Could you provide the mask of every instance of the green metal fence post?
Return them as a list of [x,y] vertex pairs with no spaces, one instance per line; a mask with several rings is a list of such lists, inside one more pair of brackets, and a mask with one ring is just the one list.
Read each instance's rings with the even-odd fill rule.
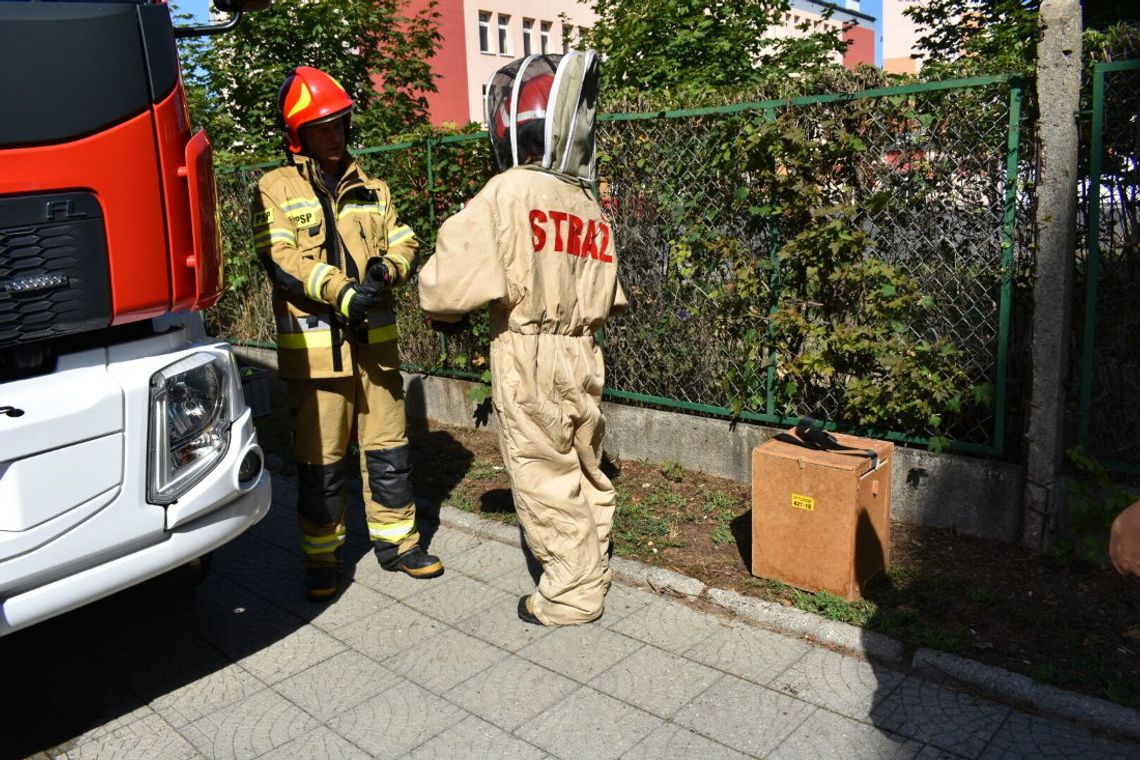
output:
[[[767,329],[769,358],[766,376],[765,391],[765,411],[770,416],[776,416],[775,391],[778,355],[776,350],[775,339],[774,317],[778,309],[780,291],[779,234],[777,218],[773,213],[769,219],[769,259],[772,267],[769,284],[769,292],[770,304],[768,310],[768,324]],[[769,107],[764,110],[766,120],[771,124],[776,122],[776,108]],[[775,187],[769,187],[770,201],[774,209],[775,195]]]
[[1001,284],[1000,293],[998,343],[996,355],[997,362],[995,384],[995,415],[992,447],[998,456],[1004,451],[1007,392],[1007,378],[1014,261],[1013,251],[1016,225],[1021,111],[1024,83],[1019,79],[1010,79],[1006,180],[1002,234]]

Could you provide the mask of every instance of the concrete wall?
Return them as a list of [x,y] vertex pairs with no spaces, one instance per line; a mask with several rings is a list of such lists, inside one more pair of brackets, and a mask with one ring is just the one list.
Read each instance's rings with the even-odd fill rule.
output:
[[[969,535],[1013,543],[1018,537],[1023,468],[1008,463],[948,454],[935,455],[925,450],[896,447],[892,473],[892,518],[905,523],[951,529]],[[607,420],[605,450],[614,458],[677,463],[688,469],[747,483],[751,481],[751,451],[781,429],[639,408],[607,402],[604,406]],[[477,405],[466,396],[474,383],[429,376],[405,374],[406,409],[409,421],[431,421],[456,427],[475,427],[493,431],[497,430],[489,400]],[[236,347],[244,362],[272,369],[276,366],[274,353]]]

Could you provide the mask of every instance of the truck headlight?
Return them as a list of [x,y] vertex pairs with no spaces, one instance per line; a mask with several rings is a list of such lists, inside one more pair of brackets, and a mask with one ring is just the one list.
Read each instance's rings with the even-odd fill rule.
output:
[[206,353],[196,353],[164,368],[151,376],[148,469],[148,502],[164,505],[172,503],[199,481],[224,457],[229,445],[231,424],[229,404],[232,362],[223,356]]

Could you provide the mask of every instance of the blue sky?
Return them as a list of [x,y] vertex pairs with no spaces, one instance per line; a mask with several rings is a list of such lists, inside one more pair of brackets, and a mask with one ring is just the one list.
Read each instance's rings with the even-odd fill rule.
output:
[[174,6],[177,12],[193,14],[196,20],[205,23],[209,18],[209,12],[212,0],[172,0],[171,4]]

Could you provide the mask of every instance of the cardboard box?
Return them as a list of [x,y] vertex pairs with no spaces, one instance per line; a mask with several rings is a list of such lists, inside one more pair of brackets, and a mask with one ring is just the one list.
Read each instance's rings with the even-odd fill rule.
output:
[[875,460],[863,452],[847,450],[822,450],[801,441],[793,430],[774,437],[752,451],[752,574],[772,579],[812,592],[824,590],[849,600],[862,597],[862,589],[878,574],[889,569],[892,443],[838,434],[833,437],[842,445],[875,452]]

